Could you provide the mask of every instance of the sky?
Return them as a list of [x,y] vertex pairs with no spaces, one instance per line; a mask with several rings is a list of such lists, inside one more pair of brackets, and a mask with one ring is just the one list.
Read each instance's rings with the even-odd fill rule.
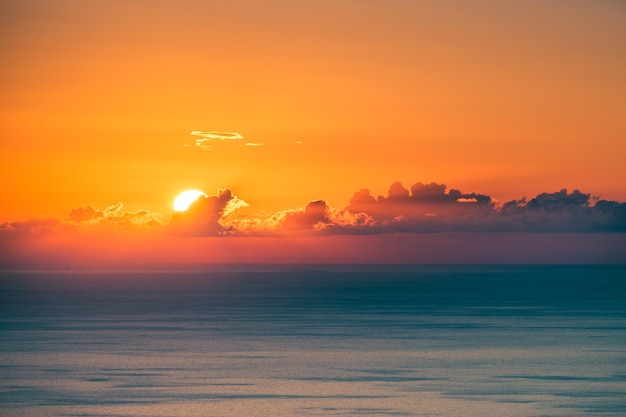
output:
[[[279,1],[80,1],[0,0],[0,193],[0,266],[121,262],[585,262],[624,262],[626,185],[626,4],[617,0],[547,2],[359,0]],[[172,204],[178,194],[191,188],[206,192],[187,212],[175,213]]]

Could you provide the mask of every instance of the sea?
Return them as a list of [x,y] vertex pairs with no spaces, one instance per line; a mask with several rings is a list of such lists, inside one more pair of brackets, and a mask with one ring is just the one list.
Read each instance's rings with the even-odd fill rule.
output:
[[0,416],[149,417],[423,416],[475,417],[626,416],[626,265],[174,265],[118,271],[5,271],[0,273]]

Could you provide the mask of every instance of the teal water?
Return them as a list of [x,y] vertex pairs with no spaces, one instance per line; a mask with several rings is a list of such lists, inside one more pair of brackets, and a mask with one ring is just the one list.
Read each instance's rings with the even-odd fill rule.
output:
[[0,272],[0,415],[5,416],[441,416],[625,416],[626,409],[626,266],[289,266],[272,265],[122,272]]

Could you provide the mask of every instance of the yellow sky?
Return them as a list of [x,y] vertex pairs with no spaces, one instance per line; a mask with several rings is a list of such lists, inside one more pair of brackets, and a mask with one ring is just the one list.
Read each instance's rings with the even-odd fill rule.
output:
[[[102,208],[121,201],[130,210],[144,209],[169,214],[174,196],[191,187],[210,193],[228,187],[254,209],[270,211],[304,206],[309,200],[326,199],[332,207],[345,207],[353,192],[368,187],[374,195],[385,194],[390,183],[440,182],[467,192],[480,192],[502,201],[573,187],[609,199],[626,200],[626,52],[626,5],[617,1],[490,2],[348,1],[179,1],[5,1],[0,1],[0,157],[1,191],[0,221],[65,216],[72,208],[90,205]],[[196,147],[191,131],[239,132],[244,140],[213,140],[211,151]]]

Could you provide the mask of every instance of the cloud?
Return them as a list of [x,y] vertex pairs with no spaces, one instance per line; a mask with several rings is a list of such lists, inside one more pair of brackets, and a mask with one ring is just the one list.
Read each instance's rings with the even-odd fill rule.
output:
[[46,235],[58,229],[62,222],[56,219],[31,219],[31,220],[19,222],[6,222],[0,224],[0,235],[9,235],[20,237],[29,237]]
[[330,208],[324,200],[316,200],[308,203],[304,209],[285,213],[281,221],[278,222],[276,230],[281,231],[309,231],[320,232],[326,234],[345,234],[366,233],[374,231],[375,223],[371,216],[365,213],[352,213],[346,210]]
[[338,234],[372,233],[365,227],[373,225],[373,219],[365,213],[354,214],[346,210],[332,208],[323,200],[316,200],[310,202],[303,208],[285,210],[253,218],[243,218],[227,219],[227,223],[232,231],[241,235],[260,236],[293,235]]
[[148,212],[147,210],[140,210],[132,212],[123,210],[123,203],[118,203],[101,210],[89,206],[72,209],[65,220],[53,219],[36,219],[20,222],[8,222],[0,224],[0,233],[9,234],[15,236],[30,237],[42,236],[57,232],[64,233],[82,231],[108,232],[112,231],[145,230],[154,230],[163,226],[160,214]]
[[626,203],[620,203],[615,201],[599,200],[592,206],[590,195],[576,190],[569,194],[565,188],[557,192],[540,194],[528,201],[524,198],[510,201],[504,204],[499,212],[495,229],[499,231],[554,232],[626,232]]
[[152,228],[159,227],[163,225],[160,214],[148,212],[147,210],[140,210],[132,212],[123,210],[123,203],[118,203],[101,210],[97,209],[91,206],[77,208],[72,210],[65,221],[64,225],[78,225],[84,228],[88,227],[135,228]]
[[524,199],[509,201],[498,209],[490,196],[473,192],[464,193],[456,189],[447,190],[446,185],[434,183],[427,184],[419,183],[414,184],[410,191],[397,182],[390,186],[387,197],[374,198],[367,189],[362,189],[354,193],[346,210],[355,213],[365,213],[373,218],[374,222],[366,225],[373,232],[381,233],[390,232],[423,233],[446,232],[626,232],[626,204],[613,201],[600,200],[591,206],[590,195],[576,190],[570,193],[565,189],[552,193],[544,192],[529,200]]
[[434,183],[426,184],[419,182],[413,185],[410,191],[399,182],[391,184],[386,197],[381,196],[374,198],[367,189],[362,189],[354,194],[346,209],[353,213],[363,212],[370,215],[379,222],[418,221],[422,223],[426,221],[433,223],[433,217],[444,218],[473,216],[493,212],[494,204],[490,196],[474,193],[464,193],[456,189],[447,190],[447,185]]
[[73,209],[68,216],[68,220],[78,223],[89,221],[97,220],[103,216],[103,212],[96,209],[90,206],[84,207]]
[[[121,203],[101,209],[90,206],[75,208],[63,219],[38,219],[0,224],[0,265],[63,264],[98,262],[156,262],[188,260],[193,262],[234,260],[238,257],[224,248],[250,248],[251,259],[311,260],[322,259],[338,261],[355,258],[365,262],[416,261],[434,261],[450,251],[452,258],[474,261],[478,251],[491,261],[525,260],[525,253],[534,253],[534,259],[543,260],[621,262],[624,258],[622,247],[626,234],[626,203],[599,199],[578,190],[540,193],[532,199],[520,198],[496,207],[491,197],[483,194],[462,192],[436,183],[417,183],[409,188],[394,182],[385,196],[373,197],[368,189],[357,190],[345,209],[331,207],[325,200],[313,200],[301,208],[249,215],[248,204],[227,189],[218,190],[216,195],[198,198],[186,212],[175,212],[167,222],[158,214],[144,210],[126,211]],[[318,236],[333,236],[333,240],[318,240]],[[252,252],[264,254],[270,258],[252,256]],[[556,251],[562,254],[561,258],[553,256]],[[315,258],[323,252],[329,256]],[[296,258],[288,258],[291,252]]]
[[245,144],[245,146],[256,147],[264,146],[264,143],[257,143],[249,142]]
[[174,213],[167,227],[169,232],[176,235],[195,236],[213,236],[230,234],[236,231],[234,228],[229,226],[225,226],[220,223],[221,219],[228,216],[236,210],[240,208],[248,206],[246,202],[233,195],[230,189],[219,189],[217,195],[211,196],[199,196],[189,207],[187,211]]
[[224,223],[229,227],[231,231],[236,231],[240,234],[258,236],[262,236],[286,234],[290,234],[298,232],[312,232],[319,229],[323,225],[330,223],[331,210],[324,200],[316,200],[308,203],[305,208],[283,210],[278,212],[262,215],[260,214],[253,218],[228,218]]
[[281,223],[280,228],[284,230],[312,230],[318,225],[327,224],[329,221],[329,207],[323,199],[309,202],[303,210],[286,213]]
[[212,141],[217,140],[222,141],[229,140],[241,140],[245,138],[240,133],[234,132],[228,132],[212,131],[208,132],[200,131],[193,131],[189,134],[199,137],[195,141],[195,145],[201,149],[206,150],[212,150]]
[[444,184],[418,182],[408,189],[398,182],[391,185],[386,196],[373,197],[366,188],[356,192],[345,209],[331,208],[324,199],[311,201],[302,208],[285,210],[260,216],[250,217],[230,216],[238,209],[249,205],[237,198],[228,190],[221,190],[218,196],[201,199],[188,212],[175,214],[170,224],[177,234],[196,236],[221,235],[247,235],[251,236],[284,235],[414,233],[471,232],[626,232],[626,204],[601,200],[592,206],[589,195],[576,190],[571,193],[564,190],[554,193],[542,193],[530,200],[513,200],[498,208],[490,196],[474,192],[463,192],[457,189],[450,189]]
[[210,236],[223,235],[235,233],[236,229],[227,224],[229,216],[237,210],[248,206],[247,202],[233,195],[229,189],[221,189],[216,196],[201,197],[193,203],[186,212],[177,212],[166,222],[161,214],[150,212],[146,210],[125,211],[121,202],[102,209],[88,206],[72,209],[66,218],[62,220],[54,219],[37,219],[20,222],[6,222],[0,224],[0,234],[4,237],[33,237],[44,236],[56,233],[69,234],[99,233],[114,234],[122,234],[154,231],[186,236]]
[[445,184],[419,182],[408,188],[397,182],[390,186],[386,196],[373,197],[368,189],[362,189],[354,193],[347,207],[341,208],[330,207],[325,200],[312,200],[302,208],[288,209],[272,213],[253,213],[240,209],[248,207],[248,203],[234,195],[229,189],[220,189],[214,196],[201,197],[192,204],[187,211],[174,213],[168,221],[159,214],[145,210],[127,211],[120,202],[100,210],[91,206],[74,208],[64,220],[46,219],[1,223],[0,230],[1,237],[13,236],[22,238],[86,232],[127,235],[136,231],[161,232],[178,236],[268,236],[384,234],[389,233],[437,233],[441,232],[484,233],[626,233],[626,203],[591,198],[590,194],[576,190],[569,192],[565,189],[555,192],[543,192],[530,199],[511,200],[498,207],[489,195],[450,189]]

